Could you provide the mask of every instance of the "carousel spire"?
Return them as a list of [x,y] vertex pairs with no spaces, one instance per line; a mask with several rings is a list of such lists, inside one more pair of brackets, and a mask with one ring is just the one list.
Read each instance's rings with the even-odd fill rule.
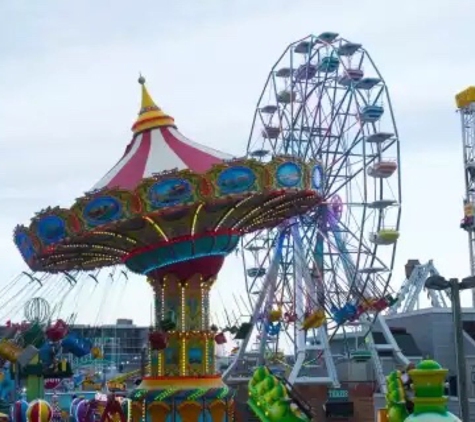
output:
[[174,119],[163,112],[155,103],[149,93],[145,85],[146,80],[141,74],[138,81],[141,86],[142,92],[141,108],[139,113],[138,118],[132,127],[132,131],[136,134],[148,130],[160,127],[175,127]]

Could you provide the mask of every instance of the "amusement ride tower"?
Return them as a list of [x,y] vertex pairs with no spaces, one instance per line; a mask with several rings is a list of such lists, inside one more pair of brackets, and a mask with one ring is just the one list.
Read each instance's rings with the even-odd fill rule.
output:
[[123,264],[131,271],[146,276],[153,289],[155,300],[155,326],[150,334],[151,370],[131,396],[131,420],[137,422],[142,420],[165,421],[172,414],[175,421],[229,421],[233,411],[232,394],[215,371],[214,344],[216,333],[210,323],[209,292],[227,255],[234,249],[243,234],[280,225],[284,231],[287,225],[282,223],[319,205],[322,199],[320,189],[323,172],[321,165],[290,156],[275,156],[264,162],[248,159],[231,159],[226,155],[193,142],[179,133],[173,118],[164,113],[152,100],[141,76],[142,106],[137,120],[133,126],[133,138],[119,162],[95,185],[94,190],[77,199],[71,208],[48,208],[36,214],[28,227],[18,226],[15,231],[15,242],[24,259],[33,271],[56,273],[93,270]]
[[[461,117],[461,121],[465,183],[464,213],[464,217],[461,222],[460,227],[466,231],[468,235],[470,267],[470,274],[475,276],[475,87],[469,87],[456,95],[456,105]],[[475,306],[475,290],[472,290],[472,306]]]

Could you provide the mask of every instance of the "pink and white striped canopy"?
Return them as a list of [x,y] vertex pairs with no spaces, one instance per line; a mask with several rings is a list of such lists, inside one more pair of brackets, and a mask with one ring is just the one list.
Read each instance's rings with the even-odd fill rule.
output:
[[158,173],[176,168],[181,169],[189,169],[198,173],[202,173],[208,170],[212,165],[231,158],[231,156],[199,144],[188,139],[184,136],[173,126],[166,126],[143,131],[135,135],[131,142],[127,147],[122,157],[112,169],[94,186],[92,190],[117,187],[133,190],[143,178],[150,177],[154,173]]

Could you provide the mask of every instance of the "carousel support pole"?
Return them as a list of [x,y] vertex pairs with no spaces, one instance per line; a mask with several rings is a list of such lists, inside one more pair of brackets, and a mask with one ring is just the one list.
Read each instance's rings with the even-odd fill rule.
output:
[[[162,291],[163,287],[153,287],[154,296],[154,300],[153,313],[154,318],[153,325],[155,331],[160,330],[160,321],[162,317]],[[160,374],[160,351],[151,349],[150,354],[151,359],[150,366],[150,375],[153,377],[157,377],[164,374]]]

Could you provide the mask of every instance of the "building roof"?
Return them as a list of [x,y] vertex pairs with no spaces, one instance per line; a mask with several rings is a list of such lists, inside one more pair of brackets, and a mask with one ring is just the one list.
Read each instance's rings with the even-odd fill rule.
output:
[[[422,354],[414,339],[412,335],[404,330],[396,329],[391,329],[392,334],[403,355],[407,357],[417,357],[422,356]],[[383,334],[380,332],[373,332],[373,337],[376,344],[382,345],[387,344]],[[393,353],[389,351],[378,351],[379,355],[382,356],[390,355]]]

